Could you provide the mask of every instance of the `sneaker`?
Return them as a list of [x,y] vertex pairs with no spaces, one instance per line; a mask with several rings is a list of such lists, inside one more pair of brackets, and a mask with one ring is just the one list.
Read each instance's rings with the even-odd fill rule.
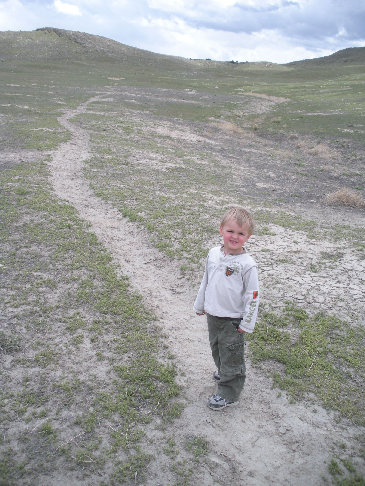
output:
[[216,381],[219,381],[220,379],[220,375],[218,371],[214,371],[213,375],[213,379]]
[[224,398],[217,394],[214,394],[208,399],[207,404],[208,407],[213,410],[221,410],[227,407],[228,406],[232,406],[237,404],[239,402],[228,401]]

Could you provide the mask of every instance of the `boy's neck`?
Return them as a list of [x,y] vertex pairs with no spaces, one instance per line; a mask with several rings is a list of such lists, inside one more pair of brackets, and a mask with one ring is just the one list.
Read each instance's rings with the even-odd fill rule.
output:
[[226,255],[239,255],[245,253],[246,253],[246,251],[244,247],[242,247],[238,253],[232,253],[228,250],[225,249],[224,244],[223,246],[222,244],[221,249],[226,257]]

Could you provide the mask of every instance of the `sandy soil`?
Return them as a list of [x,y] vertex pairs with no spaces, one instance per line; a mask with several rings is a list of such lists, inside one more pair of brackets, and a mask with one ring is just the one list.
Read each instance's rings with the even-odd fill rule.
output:
[[[247,383],[239,406],[219,412],[210,411],[205,404],[205,399],[214,392],[215,386],[212,379],[213,364],[208,343],[205,318],[194,315],[192,307],[196,291],[179,274],[178,268],[149,244],[148,235],[139,227],[120,216],[117,211],[94,195],[82,175],[83,161],[90,156],[89,137],[87,132],[71,122],[72,117],[86,111],[88,105],[97,98],[93,98],[72,111],[66,111],[60,118],[60,122],[72,135],[71,140],[61,145],[51,161],[52,181],[56,195],[72,204],[78,211],[81,217],[90,222],[90,228],[111,253],[119,267],[130,276],[132,285],[144,296],[146,302],[160,318],[160,323],[167,335],[168,343],[184,373],[179,379],[183,387],[186,406],[181,418],[174,424],[174,436],[183,438],[190,434],[205,436],[210,442],[210,451],[206,465],[199,473],[199,486],[227,484],[251,486],[280,485],[302,486],[328,484],[328,464],[340,445],[345,443],[350,451],[354,437],[361,432],[358,428],[336,420],[333,414],[309,403],[290,404],[285,395],[272,388],[271,380],[248,362]],[[276,227],[274,236],[253,239],[250,246],[255,256],[269,244],[278,252],[291,252],[297,261],[295,271],[291,268],[291,277],[286,279],[286,298],[294,297],[299,301],[322,305],[326,299],[326,307],[340,310],[354,298],[354,292],[360,295],[365,271],[364,264],[348,251],[348,269],[326,269],[309,277],[304,271],[305,266],[323,250],[330,251],[336,246],[330,242],[313,243],[300,234],[300,247],[293,242],[299,235]],[[279,276],[270,259],[263,254],[260,260],[261,282],[267,299],[279,299],[280,286],[270,290],[270,281],[285,275],[287,270],[281,266]],[[154,486],[171,484],[161,456],[154,465],[147,485]],[[151,429],[149,433],[156,443],[161,432]],[[132,271],[137,265],[139,272]]]

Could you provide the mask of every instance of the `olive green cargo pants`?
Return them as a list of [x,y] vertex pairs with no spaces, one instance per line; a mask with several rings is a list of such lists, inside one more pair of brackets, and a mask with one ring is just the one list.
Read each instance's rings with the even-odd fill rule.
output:
[[217,393],[228,401],[234,402],[238,400],[245,383],[245,375],[244,346],[245,345],[244,334],[236,331],[241,319],[225,318],[207,315],[209,338],[213,359],[220,375],[220,379],[218,382],[218,389]]

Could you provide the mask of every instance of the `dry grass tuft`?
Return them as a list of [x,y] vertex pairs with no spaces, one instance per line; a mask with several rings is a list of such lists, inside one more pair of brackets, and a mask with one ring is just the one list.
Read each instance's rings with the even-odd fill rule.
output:
[[216,122],[212,123],[212,125],[228,133],[233,134],[247,135],[247,133],[242,128],[235,124],[231,122],[225,121],[218,121],[220,122]]
[[342,188],[332,193],[326,195],[326,199],[327,203],[337,205],[345,205],[345,206],[361,208],[365,207],[365,201],[363,197],[358,193],[350,189],[346,188]]
[[311,148],[308,152],[312,155],[317,156],[324,159],[331,160],[335,158],[337,158],[337,153],[331,148],[328,145],[324,144],[317,144],[317,145]]
[[[311,143],[305,140],[301,140],[297,145],[296,148],[307,152],[308,154],[322,159],[329,160],[335,160],[339,157],[337,152],[326,144],[318,144],[313,146]],[[295,138],[291,136],[290,139],[295,141]]]

